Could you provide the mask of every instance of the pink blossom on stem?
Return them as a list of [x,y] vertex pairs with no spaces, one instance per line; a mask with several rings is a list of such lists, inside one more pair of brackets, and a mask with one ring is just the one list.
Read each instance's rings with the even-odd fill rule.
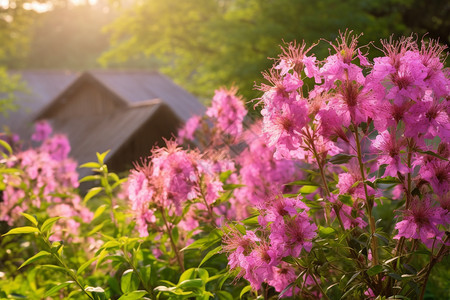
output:
[[401,237],[419,239],[428,247],[431,248],[433,244],[434,238],[441,242],[444,232],[439,230],[438,226],[446,222],[441,218],[444,216],[444,210],[440,207],[435,207],[431,206],[431,199],[428,195],[424,199],[414,198],[408,210],[403,211],[403,220],[397,223],[395,227],[398,231],[398,234],[393,238],[398,239]]
[[395,135],[386,130],[379,133],[375,139],[372,144],[373,149],[378,151],[379,156],[377,162],[379,168],[382,164],[387,164],[384,176],[389,176],[396,177],[398,172],[405,174],[410,172],[409,168],[403,163],[400,155],[400,151],[404,150],[406,145],[405,141],[401,139],[397,139]]

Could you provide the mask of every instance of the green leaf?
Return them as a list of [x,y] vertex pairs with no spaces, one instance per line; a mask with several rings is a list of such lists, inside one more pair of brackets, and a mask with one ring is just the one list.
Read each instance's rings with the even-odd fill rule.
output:
[[215,292],[215,293],[219,300],[233,300],[233,295],[226,291],[219,291],[221,290]]
[[342,164],[346,163],[356,155],[342,154],[338,154],[330,158],[329,162],[333,164]]
[[442,160],[448,161],[449,160],[439,155],[438,154],[431,151],[417,151],[420,153],[425,154],[438,158]]
[[[79,166],[79,168],[84,168],[97,169],[101,167],[101,165],[99,163],[95,162],[87,162],[89,163],[85,163]],[[85,176],[82,180],[85,178],[86,178]],[[89,177],[88,175],[87,177]]]
[[68,282],[61,283],[53,287],[46,292],[43,297],[45,298],[50,296],[54,294],[60,290],[68,286],[73,283],[75,282],[73,281],[66,281]]
[[22,212],[21,214],[25,217],[37,227],[38,226],[38,222],[35,216],[25,213]]
[[108,206],[104,204],[100,206],[96,209],[96,211],[95,212],[92,220],[94,220],[103,214],[104,210],[105,211],[107,207]]
[[297,180],[299,181],[295,181],[285,184],[286,185],[297,185],[302,186],[306,185],[311,186],[318,186],[320,185],[316,183],[311,181],[303,180]]
[[138,289],[139,285],[139,279],[137,275],[132,269],[127,269],[123,274],[121,278],[121,288],[123,293],[126,293],[134,291]]
[[76,275],[79,275],[96,260],[97,260],[98,257],[95,256],[84,263],[79,267],[76,273]]
[[9,155],[12,155],[13,152],[11,147],[8,143],[1,139],[0,140],[0,145],[4,148],[9,152]]
[[100,180],[101,178],[101,176],[99,175],[90,175],[86,176],[79,180],[79,183],[85,182],[92,181]]
[[182,288],[201,288],[204,284],[202,279],[189,279],[181,282],[177,285],[177,287]]
[[341,299],[347,299],[346,297],[355,289],[363,285],[361,284],[356,284],[358,285],[354,285],[341,296]]
[[145,291],[141,290],[138,290],[123,294],[118,300],[130,300],[141,299],[148,293]]
[[336,231],[331,227],[327,227],[319,226],[319,236],[322,237],[326,237],[334,233]]
[[44,268],[50,269],[52,270],[59,271],[64,273],[69,274],[69,271],[66,269],[62,267],[54,265],[49,264],[45,264],[43,265],[39,265],[39,267]]
[[105,243],[105,244],[100,247],[103,249],[108,249],[116,247],[119,247],[121,245],[118,241],[114,240],[110,241],[109,241]]
[[93,187],[95,188],[91,188],[87,193],[84,198],[83,203],[85,203],[91,199],[93,197],[99,193],[103,188],[101,187]]
[[95,226],[92,230],[87,233],[87,236],[90,236],[97,232],[104,226],[105,222],[103,222]]
[[304,185],[304,186],[300,188],[299,192],[303,194],[310,194],[316,191],[318,187],[319,186],[313,185],[315,186],[309,185]]
[[349,206],[353,206],[353,204],[352,197],[349,195],[338,195],[338,200],[345,204]]
[[242,221],[243,224],[249,226],[254,226],[259,224],[258,220],[259,214],[255,215],[254,215],[247,218]]
[[52,254],[46,251],[41,251],[39,252],[24,262],[18,269],[20,269],[25,266],[43,257],[51,255]]
[[242,299],[243,295],[250,291],[251,290],[251,286],[249,285],[246,286],[241,290],[240,295],[240,299]]
[[224,190],[233,190],[237,188],[245,187],[247,185],[239,184],[224,184],[223,187]]
[[183,281],[190,279],[191,279],[195,278],[196,268],[190,268],[182,273],[179,279],[179,284]]
[[41,227],[41,232],[46,233],[44,232],[50,231],[53,226],[58,220],[62,218],[63,217],[55,217],[45,220]]
[[20,227],[11,229],[10,231],[5,234],[3,234],[3,236],[17,234],[25,234],[39,232],[39,231],[36,227],[26,226],[24,227]]
[[110,151],[111,150],[108,150],[102,153],[98,153],[98,152],[96,153],[99,164],[103,165],[104,164],[104,160],[107,155]]
[[222,246],[219,246],[214,249],[208,252],[205,256],[200,263],[198,267],[202,266],[204,262],[205,263],[207,261],[213,256],[217,254],[222,250]]

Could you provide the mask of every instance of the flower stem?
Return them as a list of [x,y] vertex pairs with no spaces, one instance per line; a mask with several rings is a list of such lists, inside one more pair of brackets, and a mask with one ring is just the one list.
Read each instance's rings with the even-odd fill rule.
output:
[[130,259],[126,250],[124,249],[122,249],[125,259],[127,262],[132,268],[135,273],[138,277],[144,288],[151,296],[152,299],[156,298],[155,297],[153,290],[144,279],[143,279],[141,274],[137,269],[133,262],[133,259]]
[[83,286],[83,285],[78,279],[76,275],[66,264],[62,259],[58,253],[52,250],[52,246],[49,240],[41,233],[41,236],[44,242],[47,246],[49,248],[50,252],[52,255],[57,261],[59,265],[65,269],[67,273],[71,278],[78,286],[89,298],[90,299],[94,300],[94,299],[91,294],[88,293]]
[[426,270],[425,278],[422,287],[421,292],[419,298],[421,300],[423,300],[428,280],[432,269],[437,262],[440,261],[441,257],[448,254],[449,248],[446,244],[449,236],[448,233],[445,238],[442,242],[442,244],[438,252],[435,257],[432,253],[431,255],[429,264],[422,269],[418,274],[419,274]]
[[369,198],[367,187],[363,161],[362,160],[362,154],[360,140],[358,131],[358,127],[352,122],[354,129],[357,152],[357,156],[361,174],[366,200],[366,209],[370,226],[371,233],[371,237],[373,265],[378,265],[378,241],[375,235],[374,235],[376,230],[375,221],[372,215],[373,201]]
[[172,228],[169,225],[166,218],[164,208],[160,208],[161,215],[167,231],[172,248],[173,252],[174,252],[179,265],[182,272],[185,272],[183,260],[180,254],[173,238],[172,232]]

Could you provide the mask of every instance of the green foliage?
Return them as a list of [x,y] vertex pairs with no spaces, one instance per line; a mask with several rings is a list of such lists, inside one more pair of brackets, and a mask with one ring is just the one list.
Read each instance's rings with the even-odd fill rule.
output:
[[[276,1],[254,0],[230,0],[226,1],[208,0],[194,0],[182,1],[171,0],[167,1],[149,1],[137,2],[133,8],[118,17],[108,30],[111,34],[111,49],[103,55],[100,60],[103,65],[116,66],[126,66],[129,59],[143,54],[160,60],[161,70],[194,93],[208,98],[214,89],[222,85],[236,85],[247,99],[252,99],[261,95],[253,90],[253,84],[261,81],[260,72],[269,68],[273,62],[266,58],[276,57],[279,52],[278,45],[295,40],[305,40],[310,46],[321,38],[333,42],[339,30],[354,29],[365,34],[359,39],[362,44],[389,36],[394,33],[409,35],[413,29],[421,34],[427,32],[434,38],[444,37],[447,44],[449,24],[444,16],[449,7],[439,8],[438,0],[433,1],[431,6],[422,1],[406,0],[363,1],[359,0],[344,1],[330,0],[307,1],[303,0],[282,0]],[[314,51],[321,58],[328,54],[329,43],[322,41]],[[410,19],[411,12],[421,15],[424,10],[430,15],[431,25],[421,18]],[[416,9],[424,5],[428,6],[422,10]],[[437,24],[445,25],[441,29]],[[437,29],[431,32],[430,27]]]

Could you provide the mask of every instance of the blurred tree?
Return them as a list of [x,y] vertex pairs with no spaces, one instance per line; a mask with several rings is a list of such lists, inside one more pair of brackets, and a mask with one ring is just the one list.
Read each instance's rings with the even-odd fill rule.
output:
[[24,85],[20,82],[20,77],[16,75],[12,76],[7,72],[7,68],[12,66],[15,62],[23,60],[26,55],[29,48],[30,32],[32,21],[37,12],[25,9],[24,5],[27,1],[19,0],[9,0],[7,3],[3,2],[0,6],[0,113],[6,115],[10,110],[14,110],[17,106],[15,102],[14,92],[18,90],[25,90]]
[[[253,90],[253,82],[261,82],[260,72],[271,66],[266,57],[276,57],[280,50],[277,45],[294,40],[305,40],[309,45],[321,38],[332,41],[337,37],[339,30],[354,29],[357,33],[364,32],[359,42],[364,43],[388,37],[393,33],[410,35],[412,29],[421,35],[428,31],[431,38],[449,33],[448,19],[444,18],[446,8],[448,16],[448,4],[439,6],[442,1],[432,0],[425,2],[433,4],[425,9],[419,0],[351,0],[347,1],[333,0],[276,0],[181,0],[147,0],[136,2],[134,7],[118,18],[109,28],[112,35],[111,49],[100,58],[103,65],[116,66],[126,66],[129,59],[142,54],[155,57],[161,61],[161,70],[198,95],[208,97],[217,86],[235,84],[249,100],[259,95]],[[328,53],[329,44],[322,41],[314,51],[322,57]],[[422,10],[427,11],[428,21],[409,17],[414,14],[423,14]],[[436,25],[446,23],[445,29]],[[443,42],[448,42],[448,36],[440,36],[447,39]],[[432,27],[426,22],[434,22]]]
[[46,12],[42,13],[35,19],[35,23],[33,27],[29,53],[20,66],[28,68],[41,68],[83,70],[98,67],[97,57],[108,48],[108,37],[102,33],[102,27],[113,21],[114,15],[106,4],[100,3],[93,5],[86,4],[74,6],[75,5],[61,4]]

